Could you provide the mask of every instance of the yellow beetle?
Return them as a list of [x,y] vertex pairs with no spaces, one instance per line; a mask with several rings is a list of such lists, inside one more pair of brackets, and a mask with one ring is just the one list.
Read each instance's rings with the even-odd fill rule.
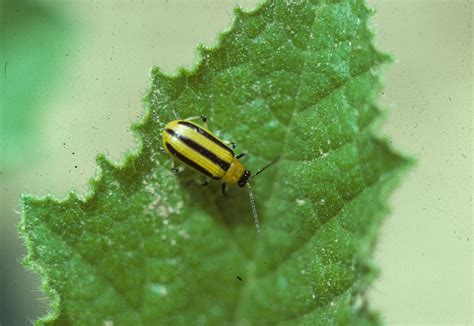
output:
[[[185,119],[179,119],[169,122],[165,127],[162,134],[163,145],[166,151],[173,157],[200,173],[210,178],[222,181],[222,191],[225,196],[225,184],[237,184],[241,187],[247,186],[249,192],[250,202],[258,236],[260,232],[260,228],[255,204],[249,181],[251,177],[251,172],[245,168],[240,159],[247,154],[243,153],[234,156],[234,151],[224,142],[207,129],[191,121],[200,117],[205,124],[206,118],[202,116]],[[253,177],[255,177],[268,167],[278,160],[278,157],[256,173]],[[234,148],[235,144],[230,143]]]

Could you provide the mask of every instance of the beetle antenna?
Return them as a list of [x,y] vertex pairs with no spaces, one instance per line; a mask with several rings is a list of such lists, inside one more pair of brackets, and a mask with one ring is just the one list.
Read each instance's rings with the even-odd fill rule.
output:
[[260,227],[257,212],[254,198],[249,181],[246,184],[248,188],[249,195],[251,208],[252,210],[254,220],[256,227],[256,237],[258,240],[260,232]]
[[276,158],[272,161],[262,168],[251,177],[254,178],[269,167],[277,162],[280,158],[281,157],[278,157]]

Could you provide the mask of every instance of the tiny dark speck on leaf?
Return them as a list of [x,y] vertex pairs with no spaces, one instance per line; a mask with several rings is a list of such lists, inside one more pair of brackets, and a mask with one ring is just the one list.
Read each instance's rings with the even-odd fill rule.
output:
[[79,166],[76,165],[73,167],[77,168]]
[[237,279],[241,281],[243,281],[243,279],[239,276],[237,276]]

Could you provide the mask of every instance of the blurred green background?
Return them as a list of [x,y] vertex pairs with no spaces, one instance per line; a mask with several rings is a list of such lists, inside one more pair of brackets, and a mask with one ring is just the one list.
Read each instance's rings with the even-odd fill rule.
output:
[[[233,7],[237,4],[252,9],[258,1],[104,1],[0,0],[0,309],[0,325],[26,325],[47,311],[48,301],[40,290],[37,276],[23,269],[20,261],[26,250],[15,228],[19,220],[18,198],[20,193],[65,195],[71,188],[84,194],[88,179],[95,174],[94,157],[100,151],[119,161],[125,151],[134,149],[136,144],[129,127],[143,112],[141,101],[147,86],[151,66],[155,65],[172,74],[178,66],[193,64],[196,43],[214,44],[217,32],[229,27]],[[473,310],[472,265],[472,107],[473,78],[472,63],[472,1],[378,1],[372,0],[368,3],[378,10],[373,22],[378,47],[395,55],[396,61],[385,74],[386,86],[380,101],[390,111],[382,128],[397,148],[415,155],[419,163],[391,198],[392,214],[383,227],[375,257],[381,268],[381,276],[370,292],[372,306],[380,310],[387,324],[443,323],[472,323]]]

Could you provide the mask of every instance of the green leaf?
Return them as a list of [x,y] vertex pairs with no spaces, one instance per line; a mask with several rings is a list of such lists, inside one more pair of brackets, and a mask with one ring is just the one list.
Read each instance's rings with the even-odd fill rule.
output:
[[[370,13],[362,1],[271,1],[248,13],[236,10],[232,29],[221,35],[217,47],[210,49],[200,47],[198,64],[190,71],[182,70],[175,76],[167,76],[154,69],[150,89],[146,98],[147,114],[135,128],[141,145],[138,151],[127,156],[122,164],[111,162],[103,156],[98,156],[99,174],[91,183],[89,195],[82,199],[72,192],[65,200],[24,196],[21,230],[30,250],[26,262],[43,276],[45,289],[53,300],[51,313],[39,323],[92,325],[211,324],[280,324],[378,323],[377,315],[368,310],[364,294],[376,272],[370,256],[379,226],[387,212],[385,200],[411,162],[390,149],[387,142],[374,135],[379,110],[373,101],[380,86],[378,68],[389,58],[375,49],[367,23]],[[235,186],[226,198],[219,193],[219,183],[205,189],[192,182],[195,172],[176,176],[171,172],[171,160],[162,149],[161,134],[164,124],[174,119],[174,110],[182,117],[205,115],[210,118],[210,128],[224,139],[237,142],[239,151],[249,151],[245,166],[254,171],[279,155],[282,159],[255,180],[253,185],[262,226],[262,236],[257,241],[247,193]]]

